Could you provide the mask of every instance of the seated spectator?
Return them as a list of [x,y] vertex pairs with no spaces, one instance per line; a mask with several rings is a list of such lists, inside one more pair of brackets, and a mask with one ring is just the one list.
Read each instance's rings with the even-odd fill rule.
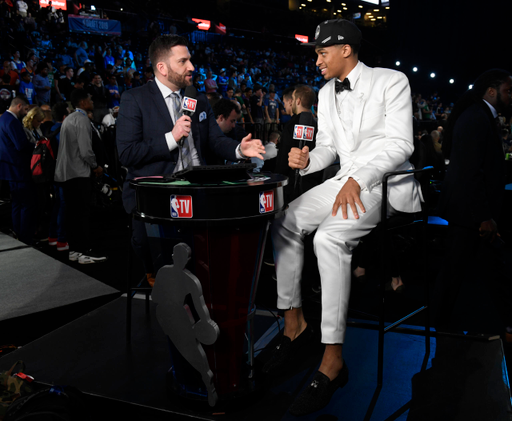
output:
[[119,113],[119,106],[116,106],[109,110],[109,113],[105,115],[102,121],[102,126],[104,129],[108,129],[111,127],[116,125],[116,121]]
[[238,141],[241,141],[247,134],[235,126],[240,114],[238,104],[227,99],[221,98],[212,107],[217,123],[224,134],[229,137]]
[[131,81],[131,87],[134,88],[142,86],[142,81],[140,75],[140,73],[136,71],[136,72],[133,73],[133,77]]
[[155,76],[154,75],[153,70],[151,66],[145,68],[144,73],[143,84],[144,84],[151,80],[154,80]]
[[12,69],[12,65],[10,60],[4,60],[3,64],[3,68],[0,71],[0,77],[1,77],[5,74],[6,74],[10,76],[10,85],[15,85],[19,84],[19,77],[17,72],[13,70]]
[[216,82],[213,78],[212,76],[212,72],[209,70],[207,73],[205,83],[204,81],[205,91],[207,94],[210,93],[217,92],[219,88]]
[[70,67],[74,67],[74,62],[72,57],[68,54],[68,50],[66,47],[62,47],[61,51],[56,56],[57,60],[63,64],[64,65]]

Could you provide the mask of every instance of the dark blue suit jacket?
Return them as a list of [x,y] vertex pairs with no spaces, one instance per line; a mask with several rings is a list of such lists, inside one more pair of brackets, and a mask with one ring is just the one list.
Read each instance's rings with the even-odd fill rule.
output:
[[0,118],[0,179],[14,181],[28,181],[32,179],[30,167],[30,163],[34,146],[27,138],[21,122],[12,114],[6,111]]
[[[144,86],[123,92],[121,99],[120,110],[116,126],[118,152],[121,163],[128,168],[128,180],[138,177],[173,173],[174,169],[179,158],[179,151],[177,147],[170,153],[164,135],[173,129],[173,122],[164,99],[158,87],[155,82],[148,82]],[[220,129],[205,95],[199,95],[196,110],[192,117],[192,133],[195,146],[202,164],[214,164],[216,156],[232,161],[236,160],[236,149],[238,142],[225,136]],[[135,193],[126,182],[123,194],[123,203],[127,212],[131,213],[136,208]]]
[[500,213],[505,181],[504,176],[504,155],[500,137],[490,109],[482,100],[465,110],[457,121],[454,128],[450,162],[441,191],[438,209],[439,215],[453,224],[469,228],[477,229],[481,222],[492,219],[497,220]]

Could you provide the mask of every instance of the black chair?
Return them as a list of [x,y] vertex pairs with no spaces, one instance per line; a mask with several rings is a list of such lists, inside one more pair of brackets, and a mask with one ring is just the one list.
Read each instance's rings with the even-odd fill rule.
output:
[[[385,302],[386,296],[384,278],[380,283],[380,289],[381,305],[379,315],[377,316],[350,309],[351,312],[359,313],[378,321],[377,329],[379,333],[378,346],[378,357],[377,390],[381,389],[383,381],[384,349],[384,335],[399,326],[406,321],[420,313],[425,311],[425,328],[426,362],[430,353],[429,284],[427,278],[427,239],[426,235],[428,223],[428,203],[422,203],[422,211],[414,213],[405,213],[401,212],[388,218],[388,181],[390,177],[401,175],[413,174],[419,181],[423,191],[425,191],[430,179],[433,168],[429,166],[421,169],[389,172],[382,177],[382,190],[381,221],[373,231],[377,233],[377,237],[380,243],[381,259],[381,270],[384,274],[388,265],[389,248],[392,248],[393,236],[409,227],[419,225],[423,239],[417,243],[421,245],[421,273],[424,283],[424,305],[418,308],[395,322],[385,325]],[[367,322],[353,321],[346,324],[356,327],[376,329],[375,323]],[[411,333],[418,334],[417,330],[401,328],[398,333]]]
[[433,167],[429,166],[422,169],[389,172],[384,175],[382,181],[382,189],[381,222],[380,222],[382,234],[381,239],[381,250],[382,268],[386,268],[385,250],[389,245],[393,235],[397,230],[414,225],[420,225],[423,239],[419,242],[422,265],[421,270],[424,286],[424,305],[415,310],[398,320],[385,327],[385,282],[380,282],[380,287],[382,299],[379,319],[378,368],[378,386],[382,386],[383,378],[384,348],[384,335],[397,327],[409,319],[424,311],[425,313],[425,342],[427,359],[430,352],[430,334],[429,283],[427,277],[427,273],[428,255],[427,251],[428,203],[424,201],[421,212],[408,214],[403,213],[387,218],[388,206],[387,196],[388,190],[388,181],[390,177],[395,176],[409,174],[414,174],[419,180],[422,187],[422,191],[426,191],[426,186],[430,179],[429,175],[433,172]]

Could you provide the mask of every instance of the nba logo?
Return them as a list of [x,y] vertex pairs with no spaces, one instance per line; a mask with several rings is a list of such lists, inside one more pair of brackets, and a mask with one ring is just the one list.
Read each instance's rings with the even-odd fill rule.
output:
[[274,210],[274,192],[272,191],[267,191],[265,192],[260,192],[259,197],[259,212],[262,214],[270,212]]
[[171,218],[192,218],[193,214],[192,209],[192,196],[176,195],[171,195],[170,199],[171,209]]
[[293,138],[296,139],[302,139],[304,126],[300,125],[295,125],[294,130]]
[[304,126],[304,135],[303,139],[307,141],[312,141],[313,139],[314,131],[314,127],[308,126]]
[[192,98],[186,97],[184,97],[183,106],[183,110],[186,110],[191,112],[195,112],[196,107],[197,103],[197,100]]

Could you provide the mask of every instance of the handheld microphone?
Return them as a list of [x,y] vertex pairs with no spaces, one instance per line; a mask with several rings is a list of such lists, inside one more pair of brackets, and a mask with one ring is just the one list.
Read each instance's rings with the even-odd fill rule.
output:
[[[299,140],[299,148],[302,150],[304,147],[306,142],[312,142],[314,138],[314,133],[313,118],[312,113],[308,112],[302,112],[299,117],[299,122],[294,126],[293,137],[294,140]],[[298,167],[295,171],[295,178],[294,187],[296,191],[298,182],[300,176]]]
[[[192,85],[186,87],[183,97],[182,105],[180,111],[182,115],[186,115],[192,117],[196,109],[197,103],[197,92],[196,88]],[[182,146],[186,136],[184,136],[178,141],[178,145]]]
[[186,115],[190,117],[194,114],[197,104],[197,92],[196,88],[192,85],[186,87],[184,94],[181,110],[182,114]]

